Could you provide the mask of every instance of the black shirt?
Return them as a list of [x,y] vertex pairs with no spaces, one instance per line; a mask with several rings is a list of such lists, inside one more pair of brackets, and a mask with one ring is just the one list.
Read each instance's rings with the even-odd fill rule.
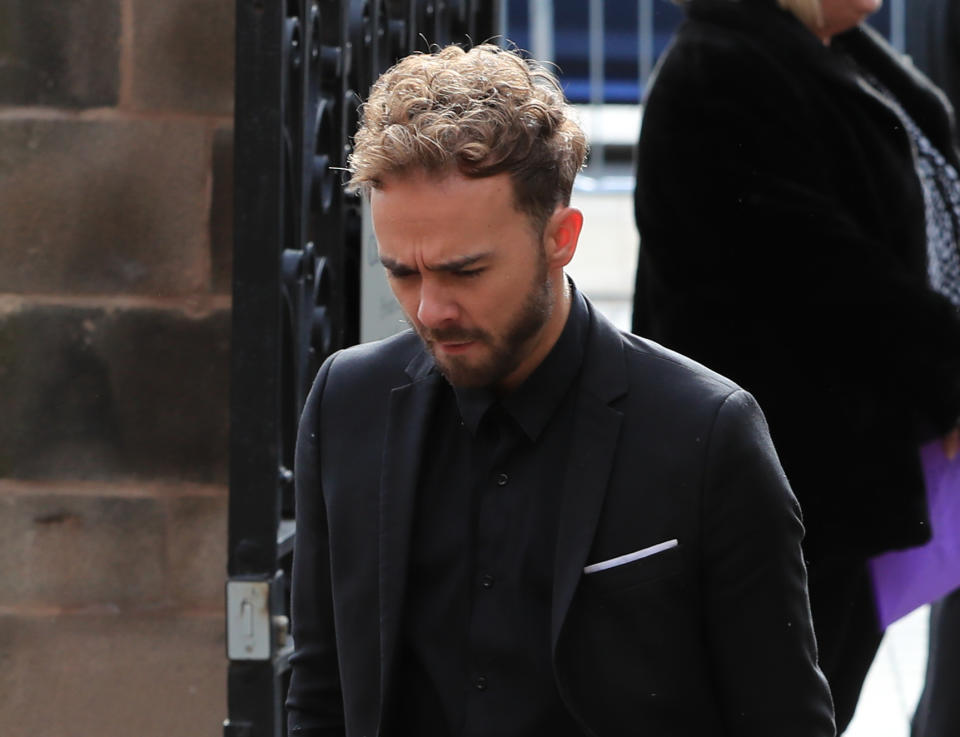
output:
[[549,634],[557,520],[564,469],[575,408],[577,381],[589,325],[589,315],[582,297],[574,289],[570,314],[561,336],[549,354],[520,387],[503,398],[488,390],[468,390],[444,385],[433,414],[419,484],[396,689],[393,694],[395,734],[437,737],[549,735],[560,737],[583,734],[564,707],[554,682]]

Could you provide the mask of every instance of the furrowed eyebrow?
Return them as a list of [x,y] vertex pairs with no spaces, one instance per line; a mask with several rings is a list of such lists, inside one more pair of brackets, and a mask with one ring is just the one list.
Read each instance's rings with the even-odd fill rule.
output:
[[443,272],[455,272],[460,271],[490,256],[486,251],[485,253],[475,254],[451,261],[427,267],[428,271]]
[[[439,264],[425,267],[430,271],[435,272],[455,272],[460,271],[492,255],[487,252],[483,252]],[[418,273],[418,269],[401,263],[388,257],[381,256],[380,260],[383,266],[393,274],[400,276]]]
[[405,276],[417,273],[417,269],[403,264],[390,258],[381,256],[380,259],[381,264],[392,274],[395,276]]

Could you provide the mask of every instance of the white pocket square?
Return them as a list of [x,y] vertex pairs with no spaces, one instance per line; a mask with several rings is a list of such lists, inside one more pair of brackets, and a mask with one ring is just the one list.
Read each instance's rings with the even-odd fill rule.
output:
[[586,566],[584,569],[584,574],[590,574],[627,564],[640,559],[650,556],[678,546],[678,539],[671,539],[633,552]]

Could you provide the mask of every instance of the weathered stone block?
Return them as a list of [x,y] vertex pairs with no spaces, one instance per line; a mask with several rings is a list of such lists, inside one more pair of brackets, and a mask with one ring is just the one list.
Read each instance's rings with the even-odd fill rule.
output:
[[229,292],[232,286],[234,193],[234,162],[233,127],[217,129],[213,144],[213,184],[211,202],[210,227],[212,281],[213,289],[218,292]]
[[226,710],[226,664],[222,622],[220,617],[183,617],[73,616],[36,618],[4,615],[0,620],[0,719],[5,737],[91,737],[219,737]]
[[230,116],[233,109],[235,3],[231,0],[132,0],[136,37],[133,49],[132,80],[129,103],[139,109],[172,109]]
[[229,311],[215,310],[199,315],[153,308],[105,308],[27,304],[0,312],[0,472],[0,476],[30,479],[103,479],[143,477],[212,482],[226,479],[228,440]]
[[209,249],[208,240],[210,147],[206,125],[193,121],[103,120],[8,120],[0,121],[0,269],[0,292],[185,294],[209,290]]
[[121,0],[5,0],[0,6],[0,105],[48,105],[66,107],[87,107],[113,105],[118,99],[121,20]]
[[119,609],[165,604],[165,533],[166,519],[163,500],[85,497],[55,495],[51,496],[0,496],[0,606],[50,606],[67,608],[112,607]]
[[173,602],[182,607],[222,612],[224,605],[224,587],[227,557],[227,498],[225,493],[223,497],[182,497],[169,500],[168,541],[168,586]]

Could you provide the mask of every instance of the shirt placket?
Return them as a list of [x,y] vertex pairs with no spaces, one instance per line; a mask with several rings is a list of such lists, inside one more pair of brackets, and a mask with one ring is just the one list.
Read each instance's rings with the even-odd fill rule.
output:
[[489,725],[500,700],[498,695],[502,682],[498,677],[499,634],[508,625],[501,620],[506,607],[511,572],[505,569],[506,548],[512,509],[512,495],[518,491],[511,487],[511,463],[516,445],[516,438],[511,419],[498,408],[492,411],[490,419],[497,431],[487,438],[489,444],[479,477],[476,532],[475,540],[473,593],[468,632],[468,652],[469,662],[464,735],[475,737],[487,734],[482,725]]

